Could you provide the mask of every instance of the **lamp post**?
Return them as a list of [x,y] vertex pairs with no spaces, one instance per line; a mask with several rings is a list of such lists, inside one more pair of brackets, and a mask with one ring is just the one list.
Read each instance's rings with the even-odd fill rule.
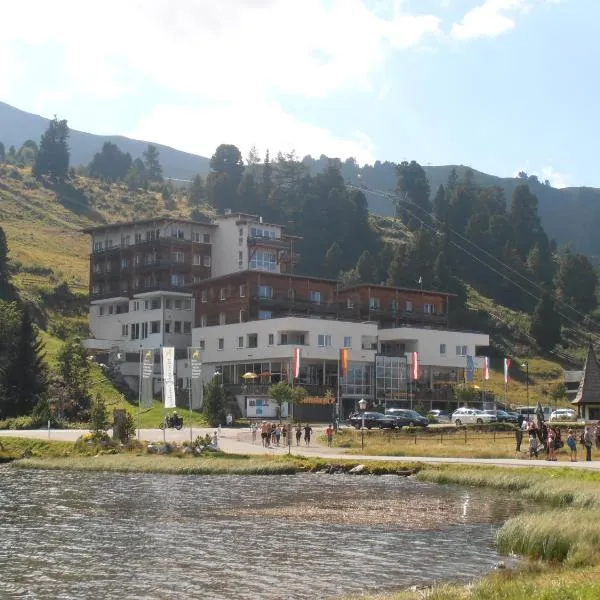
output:
[[358,403],[361,413],[361,449],[364,449],[364,428],[365,414],[366,404],[367,404],[363,397]]
[[526,369],[526,405],[529,406],[529,384],[528,365],[528,361],[524,361],[521,366]]

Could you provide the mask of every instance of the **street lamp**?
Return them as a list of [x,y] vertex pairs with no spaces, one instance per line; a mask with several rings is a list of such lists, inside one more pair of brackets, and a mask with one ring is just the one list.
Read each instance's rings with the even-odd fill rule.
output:
[[526,369],[526,401],[527,399],[526,405],[529,406],[529,384],[528,365],[528,361],[524,361],[521,366]]
[[365,411],[367,403],[362,397],[358,403],[361,414],[361,422],[362,420],[361,427],[361,449],[364,449],[364,431]]

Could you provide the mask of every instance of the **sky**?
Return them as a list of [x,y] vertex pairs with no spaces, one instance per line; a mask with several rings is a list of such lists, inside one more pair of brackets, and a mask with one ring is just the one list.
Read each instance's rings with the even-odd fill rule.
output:
[[2,4],[0,47],[0,100],[24,110],[49,117],[67,118],[70,128],[101,134],[120,134],[210,157],[220,143],[236,144],[245,156],[253,145],[260,154],[294,151],[299,155],[353,157],[359,162],[416,160],[422,164],[462,164],[500,176],[511,176],[522,170],[558,187],[600,184],[595,142],[600,138],[599,100],[600,88],[600,0],[98,0],[32,0]]

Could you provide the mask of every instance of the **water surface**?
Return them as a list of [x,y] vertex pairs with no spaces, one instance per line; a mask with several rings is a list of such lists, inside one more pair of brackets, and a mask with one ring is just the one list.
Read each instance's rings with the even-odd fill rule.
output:
[[89,599],[108,598],[158,600],[202,597],[227,600],[328,598],[362,590],[382,590],[449,579],[471,578],[489,571],[499,558],[492,544],[496,528],[509,516],[524,509],[522,501],[502,492],[434,485],[394,476],[381,477],[307,474],[288,476],[192,476],[23,470],[0,466],[0,599]]

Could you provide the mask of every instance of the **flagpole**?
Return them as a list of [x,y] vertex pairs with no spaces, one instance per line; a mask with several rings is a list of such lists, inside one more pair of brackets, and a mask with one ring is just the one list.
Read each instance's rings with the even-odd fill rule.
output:
[[[338,415],[337,418],[337,422],[339,425],[339,420],[341,416],[341,393],[340,370],[340,355],[338,352],[337,378],[337,411]],[[337,423],[336,425],[336,431],[337,429]]]
[[191,348],[189,347],[187,348],[188,360],[188,365],[190,370],[189,372],[190,376],[188,379],[188,398],[189,404],[190,426],[190,445],[193,441],[192,420],[192,375],[191,352]]
[[139,374],[138,396],[137,419],[137,438],[140,442],[140,436],[141,414],[141,397],[142,389],[143,367],[142,359],[143,355],[143,351],[140,347]]
[[161,379],[162,384],[161,387],[162,394],[163,416],[163,441],[166,445],[166,425],[167,427],[166,419],[165,396],[166,389],[165,388],[164,366],[163,363],[163,349],[161,345],[160,350]]

